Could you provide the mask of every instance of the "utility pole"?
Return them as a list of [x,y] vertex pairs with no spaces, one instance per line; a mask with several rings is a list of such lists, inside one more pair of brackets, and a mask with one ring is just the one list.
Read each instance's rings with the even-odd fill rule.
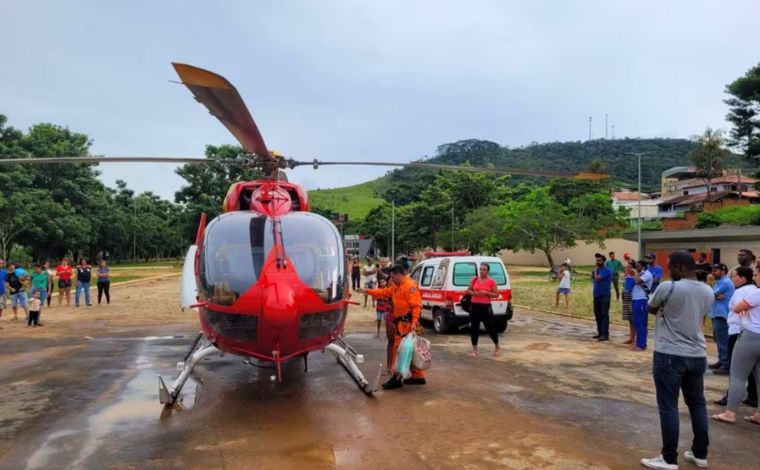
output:
[[134,205],[134,209],[133,230],[133,263],[136,263],[136,236],[137,214],[137,207],[138,206]]
[[612,131],[612,138],[614,141],[615,137],[615,125],[613,124],[611,125]]
[[609,139],[608,138],[608,115],[609,114],[605,113],[605,140]]
[[638,181],[637,214],[638,228],[637,226],[638,238],[638,256],[640,260],[644,252],[643,251],[641,229],[642,224],[641,203],[642,196],[641,191],[641,156],[645,154],[640,152],[638,153],[627,152],[623,154],[637,157],[638,161]]
[[454,219],[454,207],[452,202],[451,213],[451,251],[454,251]]
[[589,141],[592,140],[592,118],[590,115],[588,119],[589,121],[589,126],[588,139]]

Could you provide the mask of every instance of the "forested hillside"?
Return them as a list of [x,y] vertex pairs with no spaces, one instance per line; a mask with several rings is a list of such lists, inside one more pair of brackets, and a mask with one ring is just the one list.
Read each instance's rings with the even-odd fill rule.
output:
[[[420,161],[461,165],[509,167],[574,172],[586,171],[594,160],[604,163],[606,173],[611,175],[613,186],[637,188],[637,157],[630,153],[642,153],[642,187],[644,191],[657,191],[660,187],[661,172],[670,167],[690,164],[688,153],[698,147],[694,141],[683,139],[623,139],[607,140],[601,139],[583,142],[556,142],[509,148],[489,141],[477,140],[466,140],[439,146],[436,156]],[[321,210],[347,213],[354,218],[362,218],[366,213],[366,207],[376,203],[378,198],[401,205],[418,200],[423,190],[430,185],[439,171],[406,168],[392,171],[382,178],[350,187],[309,193],[317,195],[312,202]],[[537,185],[546,184],[546,178],[516,176],[509,179],[512,185],[523,183]],[[734,156],[728,166],[745,165],[738,156]]]

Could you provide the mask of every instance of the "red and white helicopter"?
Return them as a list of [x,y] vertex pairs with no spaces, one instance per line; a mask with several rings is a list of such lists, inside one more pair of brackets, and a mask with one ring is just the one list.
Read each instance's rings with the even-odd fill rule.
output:
[[[227,353],[274,365],[281,381],[283,362],[304,358],[314,351],[330,351],[366,394],[376,391],[379,377],[371,384],[357,366],[364,358],[342,339],[350,297],[346,256],[340,233],[331,221],[310,211],[306,190],[288,181],[283,171],[300,166],[347,165],[395,166],[569,178],[598,178],[606,175],[565,173],[509,168],[484,168],[415,162],[406,163],[359,161],[327,162],[318,160],[300,161],[283,157],[268,149],[250,113],[234,86],[222,76],[190,65],[172,63],[183,85],[227,128],[243,147],[246,153],[224,163],[261,169],[264,176],[261,180],[237,182],[231,185],[223,204],[224,213],[210,221],[202,215],[195,242],[188,251],[182,272],[181,299],[183,307],[192,307],[198,311],[201,330],[182,361],[178,363],[179,376],[168,387],[159,376],[159,400],[166,405],[174,404],[193,369],[201,360],[212,355]],[[0,164],[97,163],[144,162],[206,164],[212,161],[205,158],[133,157],[78,157],[62,156],[51,158],[19,158],[0,160]]]

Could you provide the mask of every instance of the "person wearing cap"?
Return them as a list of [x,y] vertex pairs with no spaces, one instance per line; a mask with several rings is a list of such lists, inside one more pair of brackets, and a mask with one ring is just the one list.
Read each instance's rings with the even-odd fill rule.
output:
[[713,290],[715,301],[711,307],[710,316],[713,328],[713,335],[718,351],[718,361],[708,367],[716,374],[723,375],[728,375],[730,360],[728,356],[728,325],[727,320],[729,312],[729,302],[734,293],[735,289],[733,282],[727,275],[728,269],[726,265],[722,263],[713,264],[712,272],[715,280]]
[[612,275],[612,286],[614,287],[616,294],[616,300],[619,301],[620,297],[619,281],[620,275],[625,270],[623,264],[615,257],[615,253],[612,251],[608,252],[609,258],[604,265],[611,271]]
[[652,280],[651,292],[655,291],[659,285],[662,279],[663,275],[663,271],[662,267],[657,265],[657,259],[655,253],[651,253],[646,257],[649,264],[648,270],[652,275],[653,279]]
[[594,314],[597,326],[597,333],[593,338],[599,341],[609,341],[609,312],[611,296],[611,288],[612,272],[609,268],[605,266],[606,258],[602,253],[595,253],[595,259],[596,267],[592,274],[593,288],[593,302]]

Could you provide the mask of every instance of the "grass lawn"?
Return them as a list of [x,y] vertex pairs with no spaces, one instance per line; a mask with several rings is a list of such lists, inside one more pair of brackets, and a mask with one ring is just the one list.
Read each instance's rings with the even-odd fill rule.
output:
[[116,275],[118,276],[113,276],[110,278],[112,284],[116,283],[129,281],[142,278],[142,276],[132,275]]
[[374,186],[367,183],[363,184],[340,188],[321,190],[312,190],[308,191],[308,196],[310,203],[316,207],[323,209],[329,209],[339,213],[347,213],[349,216],[349,220],[360,220],[364,219],[370,210],[382,204],[384,200],[376,195],[376,191]]
[[153,262],[137,263],[119,263],[109,264],[109,268],[114,269],[148,268],[154,269],[169,268],[180,268],[184,260],[170,260],[166,261]]
[[[571,290],[570,307],[565,309],[563,296],[560,297],[560,306],[554,306],[556,290],[560,283],[547,281],[548,270],[540,271],[525,270],[511,275],[510,279],[513,293],[513,301],[515,305],[563,314],[594,319],[593,308],[592,283],[590,278],[591,266],[585,273],[582,266],[572,280]],[[628,326],[627,322],[622,322],[622,302],[614,300],[614,288],[613,288],[610,309],[610,323]],[[705,322],[704,330],[707,336],[712,337],[712,324],[708,317]],[[654,317],[650,315],[649,322],[650,329],[654,324]],[[622,290],[622,280],[620,286]]]

